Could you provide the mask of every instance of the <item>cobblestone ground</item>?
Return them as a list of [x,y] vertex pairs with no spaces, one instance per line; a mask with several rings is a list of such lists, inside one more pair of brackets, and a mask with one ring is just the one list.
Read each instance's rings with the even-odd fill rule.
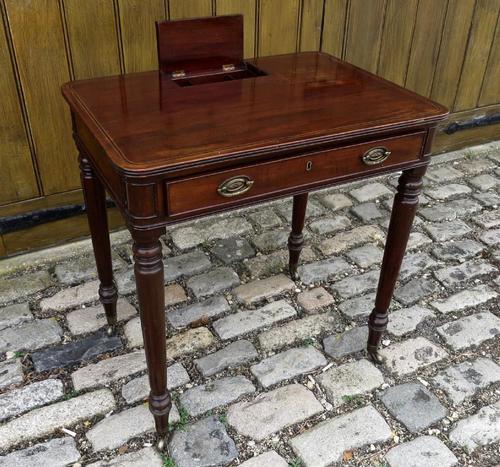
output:
[[314,193],[310,201],[299,282],[292,282],[284,271],[291,202],[285,200],[171,228],[164,240],[168,335],[169,383],[175,403],[171,415],[173,435],[168,458],[154,451],[153,421],[145,403],[148,387],[132,272],[130,239],[126,231],[112,234],[117,284],[120,290],[118,335],[110,338],[103,333],[104,315],[97,303],[97,285],[89,240],[0,261],[0,466],[122,465],[127,466],[297,466],[318,467],[330,465],[383,466],[490,466],[500,464],[500,312],[499,308],[500,220],[500,144],[495,143],[437,157],[427,173],[425,190],[395,295],[388,332],[383,341],[384,364],[376,368],[364,354],[367,315],[371,309],[397,175]]

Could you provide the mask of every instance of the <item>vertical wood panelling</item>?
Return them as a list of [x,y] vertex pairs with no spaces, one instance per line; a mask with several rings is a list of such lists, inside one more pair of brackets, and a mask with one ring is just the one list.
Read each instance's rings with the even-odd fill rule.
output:
[[454,110],[464,110],[473,108],[476,106],[481,90],[482,80],[486,69],[494,35],[500,6],[500,0],[478,0],[476,6],[462,72],[455,102]]
[[217,0],[216,5],[216,15],[243,14],[244,18],[244,56],[250,58],[255,56],[256,26],[256,0]]
[[497,21],[496,32],[489,58],[488,63],[478,104],[479,106],[483,106],[498,103],[500,103],[500,15]]
[[6,33],[0,16],[0,70],[3,70],[0,74],[0,147],[0,204],[18,201],[38,196],[38,188],[29,145],[24,125],[22,113],[16,87],[15,76],[12,65]]
[[321,41],[321,35],[323,15],[324,0],[303,0],[300,29],[300,36],[299,51],[316,51],[320,49]]
[[348,2],[347,0],[325,0],[325,5],[321,49],[323,52],[331,54],[337,57],[341,58],[343,53],[344,34],[346,25],[346,21]]
[[474,10],[475,0],[449,0],[447,12],[443,30],[440,50],[435,72],[431,96],[435,100],[451,108],[454,103],[463,62],[468,40],[470,27]]
[[155,21],[160,21],[166,19],[166,14],[165,5],[163,0],[118,0],[118,4],[125,72],[135,72],[155,69],[158,67],[156,41]]
[[65,0],[64,4],[69,43],[75,78],[80,79],[116,74],[120,73],[120,58],[113,0],[69,0]]
[[213,12],[212,11],[212,0],[169,0],[170,19],[178,19],[192,17],[196,17],[211,16]]
[[259,56],[263,56],[288,53],[296,51],[297,46],[297,42],[299,11],[300,4],[299,0],[260,0],[259,32],[258,45],[258,52]]
[[412,46],[410,55],[406,81],[406,87],[422,95],[426,96],[430,96],[442,35],[442,31],[448,0],[419,0]]
[[360,67],[372,72],[376,72],[378,62],[384,19],[386,0],[350,0],[350,5],[348,19],[345,55],[346,60]]
[[28,116],[33,138],[43,189],[45,195],[74,189],[79,186],[79,175],[73,141],[69,110],[61,97],[60,86],[70,79],[67,62],[59,5],[56,0],[6,0],[5,5]]
[[387,0],[387,4],[384,29],[382,39],[378,71],[379,75],[400,85],[403,85],[405,81],[415,22],[418,0]]

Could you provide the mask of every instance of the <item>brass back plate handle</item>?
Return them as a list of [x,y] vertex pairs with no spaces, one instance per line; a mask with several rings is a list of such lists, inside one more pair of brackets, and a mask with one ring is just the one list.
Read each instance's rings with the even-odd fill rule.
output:
[[370,149],[363,154],[362,158],[363,162],[367,165],[375,165],[379,164],[383,162],[388,158],[391,153],[387,148],[383,147],[376,147],[371,149]]
[[252,186],[254,184],[254,180],[250,179],[247,175],[242,175],[229,178],[220,184],[217,190],[220,195],[226,197],[232,197],[237,196],[243,194],[249,190]]

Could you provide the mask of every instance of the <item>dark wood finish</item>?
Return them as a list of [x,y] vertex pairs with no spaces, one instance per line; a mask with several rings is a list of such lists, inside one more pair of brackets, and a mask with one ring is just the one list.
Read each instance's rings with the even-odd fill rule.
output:
[[375,303],[375,307],[369,317],[368,353],[376,363],[380,361],[377,351],[383,333],[386,329],[388,321],[388,310],[403,259],[422,188],[422,179],[426,171],[427,165],[413,169],[405,170],[400,177],[398,186],[393,205],[380,276]]
[[289,259],[289,268],[290,276],[295,279],[297,278],[297,270],[299,258],[304,244],[303,230],[307,207],[308,193],[304,193],[293,197],[292,220],[292,229],[288,239]]
[[[123,214],[134,239],[135,268],[144,340],[151,386],[150,405],[160,437],[165,437],[171,401],[166,386],[166,364],[163,268],[159,238],[166,224],[288,195],[294,195],[292,230],[289,241],[291,274],[295,275],[303,239],[302,235],[308,191],[346,181],[368,178],[396,170],[404,170],[397,196],[388,237],[375,309],[370,319],[369,353],[376,359],[376,349],[387,320],[387,312],[414,215],[422,176],[429,161],[430,148],[436,125],[446,117],[448,111],[444,107],[328,55],[320,53],[302,53],[256,59],[245,65],[261,70],[265,75],[182,86],[170,72],[149,72],[74,82],[63,85],[63,93],[72,110],[77,144]],[[233,36],[234,30],[220,35],[223,46],[215,51],[213,39],[207,37],[206,57],[193,57],[189,48],[184,52],[170,51],[163,55],[163,38],[159,39],[162,58],[179,65],[185,52],[199,75],[210,76],[211,50],[217,60],[228,53],[227,39]],[[197,34],[216,24],[209,20],[182,21],[182,28],[198,28]],[[99,203],[89,203],[90,219],[99,219]],[[96,249],[102,248],[98,227],[91,231],[96,238]],[[105,191],[89,189],[103,200]],[[181,30],[178,37],[195,32]],[[173,48],[183,46],[173,41]]]
[[108,325],[108,334],[110,335],[115,331],[117,320],[117,313],[116,306],[118,295],[117,288],[113,278],[113,272],[112,261],[106,205],[105,191],[101,182],[96,176],[86,155],[81,151],[79,157],[81,175],[81,179],[87,213],[89,227],[91,235],[97,270],[100,283],[99,290],[99,294],[100,300],[104,308]]

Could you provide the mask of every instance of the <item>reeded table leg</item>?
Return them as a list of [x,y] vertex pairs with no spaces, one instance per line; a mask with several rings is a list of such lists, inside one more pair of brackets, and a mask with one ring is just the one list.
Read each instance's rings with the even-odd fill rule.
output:
[[292,228],[288,241],[289,257],[289,272],[293,280],[297,277],[297,268],[300,255],[304,243],[302,231],[303,231],[308,199],[308,193],[293,196]]
[[136,285],[140,309],[141,323],[149,377],[150,387],[149,406],[154,418],[159,441],[158,448],[163,449],[166,445],[166,439],[168,432],[168,419],[171,406],[171,398],[167,389],[166,362],[166,337],[164,285],[164,271],[161,244],[159,240],[160,235],[164,233],[164,228],[150,231],[131,231],[134,242],[133,253],[134,251]]
[[425,173],[427,166],[404,171],[400,178],[394,201],[384,254],[376,298],[375,307],[369,317],[369,333],[367,349],[368,353],[375,362],[379,363],[378,347],[383,333],[386,329],[388,321],[388,311],[404,254],[418,204],[418,200],[422,187],[422,178]]
[[100,300],[104,308],[108,324],[108,334],[112,334],[116,327],[117,317],[116,306],[118,294],[116,285],[113,279],[113,272],[111,251],[107,216],[105,191],[100,181],[95,174],[87,158],[84,154],[80,153],[79,159],[81,172],[81,179],[90,230],[98,275],[100,281],[99,292]]

